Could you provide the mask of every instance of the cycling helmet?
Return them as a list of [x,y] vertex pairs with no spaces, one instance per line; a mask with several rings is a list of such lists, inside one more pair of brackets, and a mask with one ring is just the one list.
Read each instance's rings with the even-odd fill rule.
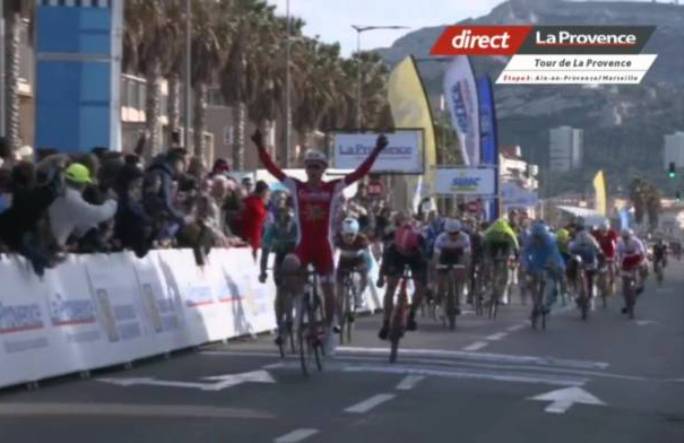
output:
[[631,237],[633,236],[633,232],[631,229],[627,228],[623,229],[622,228],[621,235],[624,237]]
[[598,230],[601,232],[605,232],[609,230],[611,226],[610,227],[610,222],[609,220],[605,220],[604,222],[599,225]]
[[534,237],[544,237],[548,235],[549,231],[549,229],[547,225],[543,222],[536,222],[532,227],[531,231],[531,235]]
[[325,154],[320,151],[314,149],[310,149],[305,152],[304,158],[304,165],[309,164],[316,163],[321,164],[325,167],[329,166],[328,165],[328,160]]
[[445,224],[445,231],[450,234],[454,233],[458,233],[462,229],[462,225],[460,221],[455,219],[448,219]]
[[346,218],[342,223],[342,227],[341,229],[342,235],[358,235],[360,228],[359,224],[357,220],[353,218]]
[[568,230],[564,228],[560,228],[562,229],[559,229],[556,235],[558,241],[563,244],[569,242],[570,238],[570,234]]

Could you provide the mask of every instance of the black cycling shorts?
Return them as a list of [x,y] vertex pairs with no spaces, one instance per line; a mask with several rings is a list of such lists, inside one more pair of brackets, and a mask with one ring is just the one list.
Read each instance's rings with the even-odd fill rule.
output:
[[384,267],[386,275],[390,277],[401,277],[406,266],[410,267],[412,277],[415,281],[424,285],[427,285],[427,262],[420,253],[408,256],[406,256],[400,253],[392,246],[386,251],[387,253],[384,258],[386,261]]

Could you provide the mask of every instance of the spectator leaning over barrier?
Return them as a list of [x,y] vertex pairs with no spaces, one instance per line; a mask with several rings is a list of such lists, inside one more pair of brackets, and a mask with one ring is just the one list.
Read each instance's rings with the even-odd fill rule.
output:
[[109,199],[102,205],[93,205],[85,201],[82,194],[83,190],[91,181],[90,174],[87,168],[79,163],[73,163],[66,169],[64,176],[66,185],[63,193],[49,206],[49,218],[53,235],[59,247],[64,247],[71,234],[78,238],[82,236],[91,229],[96,227],[100,223],[113,218],[117,209],[117,204],[115,200]]
[[156,230],[159,234],[159,240],[167,240],[175,237],[180,228],[185,224],[185,215],[181,211],[174,207],[174,181],[178,180],[184,172],[186,163],[185,157],[186,153],[184,149],[178,148],[170,151],[166,154],[156,158],[146,171],[143,182],[143,204],[146,212],[155,220]]
[[53,265],[55,261],[46,242],[41,234],[40,228],[45,220],[48,208],[54,201],[61,191],[60,171],[56,169],[47,172],[46,179],[44,183],[37,183],[34,165],[28,162],[20,162],[12,169],[10,181],[12,196],[12,202],[10,208],[0,214],[0,243],[4,243],[9,249],[26,257],[31,263],[35,271],[39,276],[43,275],[44,269]]
[[0,214],[6,211],[11,205],[11,196],[10,187],[11,177],[9,169],[5,169],[0,166]]
[[114,240],[119,248],[132,250],[140,258],[144,257],[152,247],[155,236],[153,221],[145,212],[142,203],[142,197],[143,171],[135,165],[124,165],[118,175],[115,187],[118,197],[118,209],[115,217]]
[[243,224],[243,238],[248,242],[252,249],[253,258],[256,260],[258,250],[261,246],[261,241],[264,223],[266,219],[267,215],[266,203],[268,202],[270,195],[270,190],[268,184],[263,181],[258,181],[255,188],[254,192],[244,200],[244,210],[242,218]]

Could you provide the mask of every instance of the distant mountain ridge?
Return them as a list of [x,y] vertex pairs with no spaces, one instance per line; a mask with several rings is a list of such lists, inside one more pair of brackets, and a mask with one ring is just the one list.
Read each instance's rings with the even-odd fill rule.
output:
[[[599,168],[607,169],[610,188],[624,187],[633,174],[645,176],[663,184],[662,155],[665,134],[684,129],[684,7],[672,4],[637,2],[572,2],[560,0],[509,0],[496,7],[486,16],[462,21],[457,24],[611,25],[657,25],[656,30],[642,53],[656,53],[658,57],[641,85],[588,87],[568,85],[558,86],[495,86],[500,144],[520,144],[527,158],[542,165],[542,171],[548,163],[548,129],[565,124],[584,129],[585,167],[566,176],[546,177],[544,190],[547,195],[567,190],[584,191],[590,176]],[[439,26],[417,30],[400,38],[389,48],[377,49],[378,53],[392,66],[410,54],[420,59],[428,57],[432,45],[445,27]],[[445,64],[421,61],[419,65],[423,79],[434,104],[441,93]],[[495,80],[509,59],[503,57],[474,57],[472,61],[476,75],[490,74]]]

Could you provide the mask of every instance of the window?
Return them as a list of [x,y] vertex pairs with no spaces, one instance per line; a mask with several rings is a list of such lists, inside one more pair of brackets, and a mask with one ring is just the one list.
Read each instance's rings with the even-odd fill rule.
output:
[[224,144],[227,145],[231,145],[233,144],[234,134],[233,127],[231,126],[227,126],[225,127],[224,128]]

